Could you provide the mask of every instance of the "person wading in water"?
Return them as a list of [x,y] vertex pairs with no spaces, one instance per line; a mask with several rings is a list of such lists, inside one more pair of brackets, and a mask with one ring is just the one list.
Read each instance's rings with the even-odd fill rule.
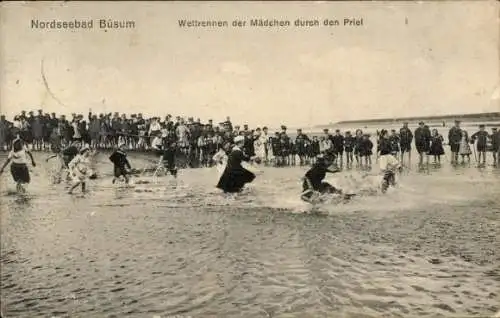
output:
[[[302,177],[303,183],[303,191],[301,195],[301,199],[309,203],[313,203],[319,195],[326,194],[343,194],[342,190],[336,188],[327,182],[323,181],[326,177],[326,173],[337,173],[341,170],[337,168],[331,171],[329,168],[331,161],[323,156],[318,156],[315,164],[308,170],[303,178]],[[346,199],[350,197],[349,194],[346,198]]]
[[413,134],[409,128],[408,127],[408,122],[404,122],[399,134],[400,140],[401,162],[404,166],[405,162],[404,159],[406,153],[408,157],[408,162],[406,166],[409,167],[411,166],[411,146],[413,139]]
[[458,163],[458,159],[460,147],[460,144],[462,136],[462,131],[460,127],[460,121],[456,120],[455,122],[455,126],[450,129],[448,135],[448,143],[450,147],[452,155],[451,158],[451,162],[452,164],[456,164]]
[[243,161],[250,161],[254,159],[246,155],[242,150],[246,139],[242,136],[237,136],[233,139],[235,145],[229,154],[228,157],[226,166],[222,174],[216,187],[222,190],[226,193],[234,193],[241,192],[245,184],[250,183],[256,178],[255,174],[241,166]]
[[81,185],[82,192],[86,192],[86,181],[90,176],[89,172],[90,170],[90,149],[85,146],[80,150],[79,156],[78,154],[68,165],[71,174],[73,178],[74,184],[67,193],[72,194],[74,189]]
[[131,170],[131,166],[127,157],[127,155],[124,150],[126,144],[121,143],[116,151],[112,153],[109,159],[113,163],[114,167],[114,177],[112,181],[113,185],[122,175],[125,180],[125,183],[128,184],[129,180],[127,169]]
[[16,189],[18,193],[24,193],[25,191],[23,184],[30,184],[30,176],[28,166],[28,156],[34,168],[36,165],[34,159],[31,153],[19,137],[13,142],[13,148],[10,152],[6,161],[0,169],[0,174],[2,174],[6,166],[11,162],[11,166],[10,168],[13,179],[16,184]]
[[159,161],[158,166],[161,167],[171,174],[174,178],[177,178],[177,172],[178,172],[176,164],[176,145],[175,141],[170,143],[166,144],[163,151]]
[[66,179],[69,180],[70,178],[70,172],[68,166],[71,161],[77,156],[81,147],[81,142],[75,141],[59,153],[49,156],[46,160],[46,162],[53,158],[57,157],[62,158],[62,164],[60,170],[56,174],[55,183],[59,183],[61,180],[61,174],[65,169],[67,171],[66,175]]
[[394,186],[396,182],[395,181],[395,170],[401,171],[402,167],[396,157],[392,155],[392,146],[391,141],[387,130],[383,129],[380,134],[379,153],[379,165],[380,169],[383,174],[382,193],[386,192],[389,186]]
[[478,153],[478,164],[485,166],[486,164],[486,159],[487,143],[489,136],[489,135],[485,130],[485,125],[483,124],[479,126],[479,131],[475,133],[471,136],[470,142],[474,147],[474,142],[477,140],[476,148]]
[[[431,139],[431,134],[430,129],[426,126],[424,122],[419,122],[419,127],[416,129],[414,134],[415,138],[415,143],[417,151],[419,155],[419,168],[421,169],[429,166],[429,155]],[[425,158],[425,167],[424,165],[424,156]]]

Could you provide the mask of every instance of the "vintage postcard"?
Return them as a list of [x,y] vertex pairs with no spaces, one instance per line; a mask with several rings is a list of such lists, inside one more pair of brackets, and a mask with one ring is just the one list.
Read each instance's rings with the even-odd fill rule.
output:
[[13,1],[0,4],[0,317],[301,317],[500,317],[499,275],[500,193],[500,1],[419,1],[159,2]]

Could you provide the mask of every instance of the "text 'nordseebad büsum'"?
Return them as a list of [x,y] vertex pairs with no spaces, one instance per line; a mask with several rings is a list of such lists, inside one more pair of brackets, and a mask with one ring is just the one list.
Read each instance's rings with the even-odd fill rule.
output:
[[61,20],[31,20],[31,28],[34,29],[94,29],[94,24],[97,29],[128,29],[135,28],[135,21],[127,20],[98,19],[94,20],[96,21],[95,25],[93,19],[83,20],[78,20],[69,20],[65,21]]

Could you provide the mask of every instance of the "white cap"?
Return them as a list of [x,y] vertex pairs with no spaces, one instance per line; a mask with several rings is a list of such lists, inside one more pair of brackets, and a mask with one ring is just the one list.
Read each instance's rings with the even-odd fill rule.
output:
[[237,143],[242,142],[246,139],[242,136],[236,136],[234,139],[234,143]]

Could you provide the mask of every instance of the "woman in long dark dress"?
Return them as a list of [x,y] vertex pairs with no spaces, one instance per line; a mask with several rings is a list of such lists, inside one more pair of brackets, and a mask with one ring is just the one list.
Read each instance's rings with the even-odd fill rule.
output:
[[242,149],[245,140],[243,136],[237,136],[234,140],[235,145],[228,156],[227,163],[223,173],[222,174],[216,187],[222,190],[226,193],[236,193],[241,191],[246,183],[250,183],[256,178],[255,174],[245,168],[240,164],[244,161],[249,161],[252,159],[242,151]]

